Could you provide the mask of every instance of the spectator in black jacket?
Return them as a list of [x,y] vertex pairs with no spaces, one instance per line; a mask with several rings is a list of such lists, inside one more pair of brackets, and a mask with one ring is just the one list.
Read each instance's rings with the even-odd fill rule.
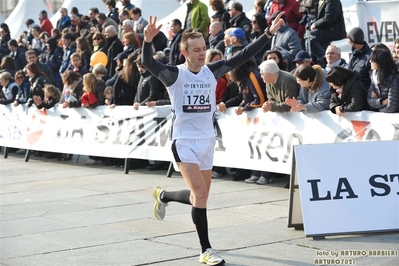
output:
[[88,71],[90,68],[90,63],[92,54],[92,50],[87,39],[82,37],[80,37],[76,39],[76,48],[77,46],[76,52],[80,54],[82,59],[82,64]]
[[329,42],[346,38],[346,32],[341,1],[339,0],[324,0],[318,8],[317,13],[315,20],[311,23],[311,34],[314,38],[311,41],[311,48],[312,52],[317,58],[319,63],[324,56],[327,46],[331,43]]
[[345,112],[354,112],[358,111],[367,110],[368,105],[365,91],[362,84],[360,80],[360,76],[353,71],[342,67],[336,66],[329,71],[326,76],[326,80],[330,85],[331,98],[329,107],[331,111],[335,114],[339,116],[343,116]]
[[174,35],[172,40],[171,41],[170,45],[169,64],[172,65],[178,65],[182,63],[185,61],[182,56],[181,58],[180,55],[180,50],[179,45],[182,38],[183,30],[181,21],[178,19],[173,19],[170,24],[170,29],[173,33]]
[[28,28],[27,35],[27,45],[31,45],[33,37],[32,30],[33,27],[39,25],[35,23],[33,19],[27,19],[25,23],[26,27]]
[[52,71],[54,75],[55,80],[55,84],[54,85],[61,90],[62,90],[62,85],[61,76],[59,72],[60,67],[62,63],[63,57],[63,52],[62,48],[58,46],[58,41],[54,38],[52,37],[47,40],[47,45],[46,43],[47,48],[45,56],[46,60],[46,64],[49,66]]
[[137,90],[137,88],[140,76],[138,69],[135,62],[139,53],[138,50],[132,54],[129,55],[125,62],[126,62],[125,66],[119,73],[114,85],[114,103],[117,105],[126,105],[133,106],[134,100]]
[[1,59],[1,58],[7,55],[9,55],[10,51],[9,47],[8,46],[8,41],[10,41],[11,40],[9,27],[8,26],[6,23],[1,23],[0,26],[0,33],[1,37],[0,44],[0,61]]
[[373,51],[370,58],[372,72],[371,79],[371,85],[368,91],[368,103],[372,109],[380,112],[393,113],[399,112],[399,73],[397,64],[394,61],[390,49],[382,47]]
[[230,28],[234,27],[235,28],[241,28],[245,31],[248,43],[250,40],[250,34],[252,30],[252,25],[250,19],[248,19],[243,11],[243,7],[241,3],[237,2],[229,2],[228,5],[228,12],[231,18],[230,21]]
[[55,78],[53,73],[49,66],[46,64],[38,62],[38,56],[36,51],[34,50],[28,50],[25,54],[28,64],[31,63],[37,63],[39,66],[40,67],[40,71],[43,72],[51,84],[56,84]]
[[163,51],[163,49],[167,47],[167,44],[168,40],[164,33],[161,31],[154,37],[153,41],[153,45],[155,49],[155,51]]
[[44,90],[43,90],[45,85],[48,84],[48,80],[45,76],[43,72],[42,72],[38,63],[28,63],[26,67],[26,72],[28,75],[30,79],[30,89],[29,98],[27,102],[29,108],[30,107],[34,104],[33,100],[34,96],[40,96],[43,100],[44,98]]
[[100,51],[106,54],[107,54],[107,45],[105,36],[101,33],[100,32],[96,32],[93,36],[92,38],[92,42],[94,47],[94,52]]
[[119,11],[117,7],[116,6],[116,1],[114,0],[107,0],[106,3],[107,7],[109,11],[107,15],[107,17],[112,19],[118,24],[120,23],[119,16]]
[[136,111],[140,106],[146,106],[146,102],[157,101],[161,96],[161,92],[165,90],[163,85],[160,80],[150,73],[141,63],[141,56],[139,53],[135,61],[137,67],[140,73],[140,79],[138,85],[137,90],[134,101],[133,107]]
[[25,55],[25,51],[23,48],[19,47],[17,41],[14,39],[13,39],[8,42],[8,46],[10,50],[11,51],[9,55],[13,58],[15,65],[16,70],[21,70],[25,67],[27,63]]
[[116,62],[112,59],[116,57],[119,53],[123,52],[123,46],[117,35],[117,29],[112,25],[105,27],[105,36],[107,40],[107,53],[108,59],[109,59],[107,64],[108,74],[109,76],[113,76],[115,74]]
[[230,16],[226,9],[225,10],[223,0],[210,0],[209,3],[209,5],[215,12],[211,19],[217,16],[220,17],[220,21],[222,25],[223,30],[230,28],[230,24],[229,19],[230,21]]
[[223,26],[220,22],[216,21],[211,23],[209,29],[210,39],[209,43],[210,47],[210,49],[216,49],[220,51],[223,55],[225,53],[224,34]]
[[0,69],[0,73],[6,72],[10,73],[10,74],[12,78],[15,74],[17,70],[15,68],[15,64],[13,58],[9,56],[4,56],[1,60]]
[[360,75],[363,86],[366,92],[367,92],[370,86],[371,82],[370,76],[371,74],[371,69],[370,58],[372,51],[368,44],[364,40],[364,34],[362,29],[358,27],[354,27],[356,28],[351,29],[348,35],[348,42],[351,47],[352,51],[348,65],[348,68],[356,72]]

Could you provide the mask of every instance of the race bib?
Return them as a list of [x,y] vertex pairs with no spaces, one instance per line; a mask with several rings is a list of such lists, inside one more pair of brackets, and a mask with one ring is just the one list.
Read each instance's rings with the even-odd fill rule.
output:
[[183,112],[188,113],[193,113],[210,112],[211,108],[210,89],[195,89],[189,90],[185,89],[183,95]]

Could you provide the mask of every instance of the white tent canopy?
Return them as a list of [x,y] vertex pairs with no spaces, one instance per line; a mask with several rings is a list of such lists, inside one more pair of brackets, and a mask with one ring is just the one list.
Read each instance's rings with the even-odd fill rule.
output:
[[9,27],[11,35],[11,38],[16,39],[20,33],[27,29],[25,23],[27,19],[34,19],[35,23],[39,24],[39,13],[43,10],[47,11],[48,17],[51,18],[53,14],[46,5],[43,0],[20,0],[15,8],[8,18],[7,18],[5,22]]
[[[157,19],[161,19],[165,17],[169,14],[170,14],[180,7],[178,1],[174,0],[131,0],[131,4],[141,9],[143,18],[148,19],[150,15],[159,17]],[[117,2],[117,7],[120,9],[124,8],[123,7],[120,1]]]
[[[169,34],[169,26],[171,20],[174,19],[179,19],[182,23],[182,24],[184,28],[185,21],[184,21],[186,13],[187,7],[185,3],[184,3],[173,12],[166,16],[160,18],[159,16],[158,19],[157,25],[161,24],[163,25],[161,29],[161,30],[167,37]],[[242,3],[244,12],[245,11],[249,11],[246,14],[248,18],[248,14],[252,16],[254,13],[253,4],[253,0],[241,0],[240,3]],[[204,3],[208,6],[208,13],[210,17],[215,13],[209,5],[209,1],[201,1]],[[176,2],[178,1],[173,0]]]
[[3,23],[5,21],[5,17],[0,13],[0,23]]
[[[65,0],[63,4],[62,3],[62,7],[67,8],[68,12],[68,15],[70,15],[70,11],[73,7],[77,7],[80,14],[84,15],[88,15],[89,11],[90,8],[94,7],[98,8],[100,13],[102,13],[106,14],[109,12],[106,5],[105,5],[104,1],[100,0]],[[58,20],[60,19],[61,15],[59,10],[58,10],[55,15],[50,18],[50,20],[52,23],[54,27],[55,27]]]

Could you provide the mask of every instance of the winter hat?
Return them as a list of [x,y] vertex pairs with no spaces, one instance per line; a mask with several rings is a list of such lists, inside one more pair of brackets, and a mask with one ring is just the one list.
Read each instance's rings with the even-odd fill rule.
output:
[[364,42],[364,34],[361,28],[357,27],[355,27],[348,33],[348,37],[353,43],[358,44],[363,44]]
[[294,59],[294,60],[291,61],[293,62],[301,62],[306,59],[312,59],[312,58],[308,52],[303,50],[301,51],[299,51],[296,55]]
[[241,28],[231,28],[225,33],[231,36],[233,36],[237,38],[240,42],[242,42],[246,39],[246,35],[245,31]]

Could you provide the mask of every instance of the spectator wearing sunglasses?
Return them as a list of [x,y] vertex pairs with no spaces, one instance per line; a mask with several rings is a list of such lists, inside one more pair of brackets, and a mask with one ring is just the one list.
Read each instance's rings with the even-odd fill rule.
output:
[[16,106],[20,104],[25,104],[27,101],[29,97],[30,89],[30,85],[29,78],[25,73],[23,70],[18,70],[15,75],[14,78],[15,82],[19,87],[17,95],[13,105]]

